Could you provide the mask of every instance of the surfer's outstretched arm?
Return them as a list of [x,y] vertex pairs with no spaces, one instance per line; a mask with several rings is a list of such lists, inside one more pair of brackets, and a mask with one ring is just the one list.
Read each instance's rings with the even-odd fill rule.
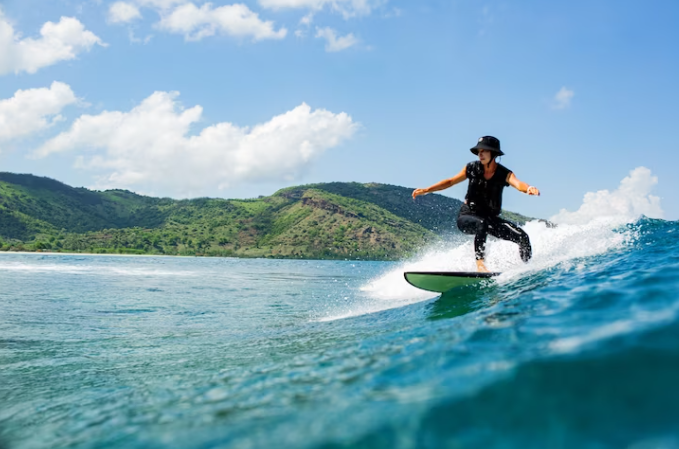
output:
[[507,181],[510,185],[518,190],[523,193],[527,193],[529,195],[535,195],[539,196],[540,194],[539,190],[535,187],[527,184],[521,181],[515,176],[513,172],[507,176]]
[[437,191],[444,190],[457,184],[467,179],[466,174],[466,166],[458,174],[451,178],[443,180],[438,183],[431,186],[427,188],[419,188],[414,190],[412,194],[414,200],[417,196]]

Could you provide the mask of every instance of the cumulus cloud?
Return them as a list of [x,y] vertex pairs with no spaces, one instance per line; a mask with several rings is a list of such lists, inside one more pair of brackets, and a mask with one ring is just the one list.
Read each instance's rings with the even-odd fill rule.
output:
[[0,101],[0,142],[16,139],[47,128],[62,118],[59,114],[66,106],[77,102],[76,96],[67,84],[55,81],[49,88],[40,88],[16,91],[13,97]]
[[568,224],[586,224],[596,219],[609,218],[635,219],[642,215],[652,218],[663,218],[664,213],[660,205],[660,197],[649,194],[658,181],[657,177],[652,175],[651,170],[645,167],[637,167],[626,177],[622,180],[617,190],[611,192],[607,190],[586,193],[581,207],[573,213],[563,209],[549,220],[557,223]]
[[45,22],[40,31],[41,38],[21,38],[14,30],[12,24],[8,21],[0,9],[0,75],[12,72],[17,73],[21,72],[34,73],[44,67],[49,66],[61,61],[75,59],[80,52],[88,51],[96,44],[104,46],[100,38],[91,32],[86,30],[83,24],[74,18],[62,17],[58,23]]
[[278,31],[274,30],[274,24],[270,21],[262,21],[257,14],[253,12],[244,4],[227,5],[215,8],[209,2],[199,7],[192,3],[187,3],[177,7],[170,13],[162,17],[159,27],[172,33],[184,34],[186,40],[199,40],[205,37],[214,35],[218,32],[228,35],[239,37],[251,37],[256,41],[266,39],[283,39],[287,33],[286,28],[280,28]]
[[564,109],[570,106],[572,99],[574,95],[574,91],[570,90],[563,86],[556,94],[554,98],[554,102],[553,105],[554,109]]
[[346,18],[363,15],[368,15],[376,8],[385,3],[388,0],[259,0],[260,5],[265,8],[272,9],[308,9],[314,11],[322,10],[323,8],[328,7],[332,10],[340,13]]
[[177,5],[187,3],[187,0],[136,0],[137,4],[141,6],[161,10],[167,10]]
[[98,187],[134,187],[183,196],[201,194],[216,186],[220,188],[246,181],[273,180],[294,180],[322,153],[348,139],[354,134],[358,126],[347,113],[334,113],[321,109],[312,110],[307,104],[303,104],[264,123],[248,128],[225,122],[206,127],[197,134],[189,135],[190,127],[201,119],[202,109],[199,105],[183,110],[177,100],[178,92],[156,92],[128,112],[109,111],[96,115],[83,115],[74,122],[71,128],[48,141],[36,151],[35,157],[44,157],[58,152],[80,151],[77,161],[78,167],[99,172]]
[[360,41],[351,34],[342,37],[338,37],[336,31],[328,27],[323,28],[317,28],[316,37],[326,39],[326,44],[325,49],[329,52],[335,52],[344,50],[353,46]]
[[109,9],[108,17],[108,21],[112,23],[127,23],[142,17],[138,7],[131,3],[123,2],[124,1],[119,1],[112,4]]

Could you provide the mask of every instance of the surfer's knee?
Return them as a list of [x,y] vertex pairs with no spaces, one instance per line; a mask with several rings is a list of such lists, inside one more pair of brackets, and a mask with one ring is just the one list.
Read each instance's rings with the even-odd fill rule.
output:
[[508,236],[510,240],[518,244],[519,245],[520,255],[523,262],[527,262],[531,259],[532,255],[532,249],[529,237],[527,233],[517,225],[508,222],[507,227],[514,233]]
[[474,216],[468,215],[460,215],[457,220],[457,226],[460,231],[464,233],[473,235],[478,233],[484,226],[484,220]]
[[521,233],[519,243],[523,246],[527,246],[529,249],[531,245],[529,237],[527,233],[524,232],[526,231],[521,230]]

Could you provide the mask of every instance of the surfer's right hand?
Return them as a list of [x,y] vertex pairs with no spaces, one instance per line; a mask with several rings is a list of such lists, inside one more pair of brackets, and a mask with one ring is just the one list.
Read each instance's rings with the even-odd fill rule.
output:
[[419,189],[415,189],[412,194],[412,198],[415,199],[417,196],[426,194],[429,193],[425,190],[427,189],[417,188]]

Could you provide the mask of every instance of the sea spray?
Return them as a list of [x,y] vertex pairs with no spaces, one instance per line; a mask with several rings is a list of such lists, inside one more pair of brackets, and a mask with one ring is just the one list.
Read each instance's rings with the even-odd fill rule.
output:
[[[636,223],[643,214],[653,217],[663,215],[659,198],[650,194],[657,179],[646,167],[638,167],[622,180],[618,189],[611,192],[607,190],[585,194],[582,205],[575,213],[563,210],[549,219],[558,226],[549,226],[542,220],[531,221],[522,226],[530,237],[534,257],[526,265],[520,259],[517,244],[489,237],[486,248],[486,265],[490,270],[504,273],[495,280],[500,283],[562,264],[577,264],[580,260],[621,248],[634,241],[637,232],[625,225]],[[371,297],[401,304],[409,300],[413,301],[431,298],[431,293],[418,291],[403,279],[403,271],[476,271],[472,236],[454,235],[446,241],[423,249],[417,257],[403,262],[388,272],[371,281],[361,289]]]

